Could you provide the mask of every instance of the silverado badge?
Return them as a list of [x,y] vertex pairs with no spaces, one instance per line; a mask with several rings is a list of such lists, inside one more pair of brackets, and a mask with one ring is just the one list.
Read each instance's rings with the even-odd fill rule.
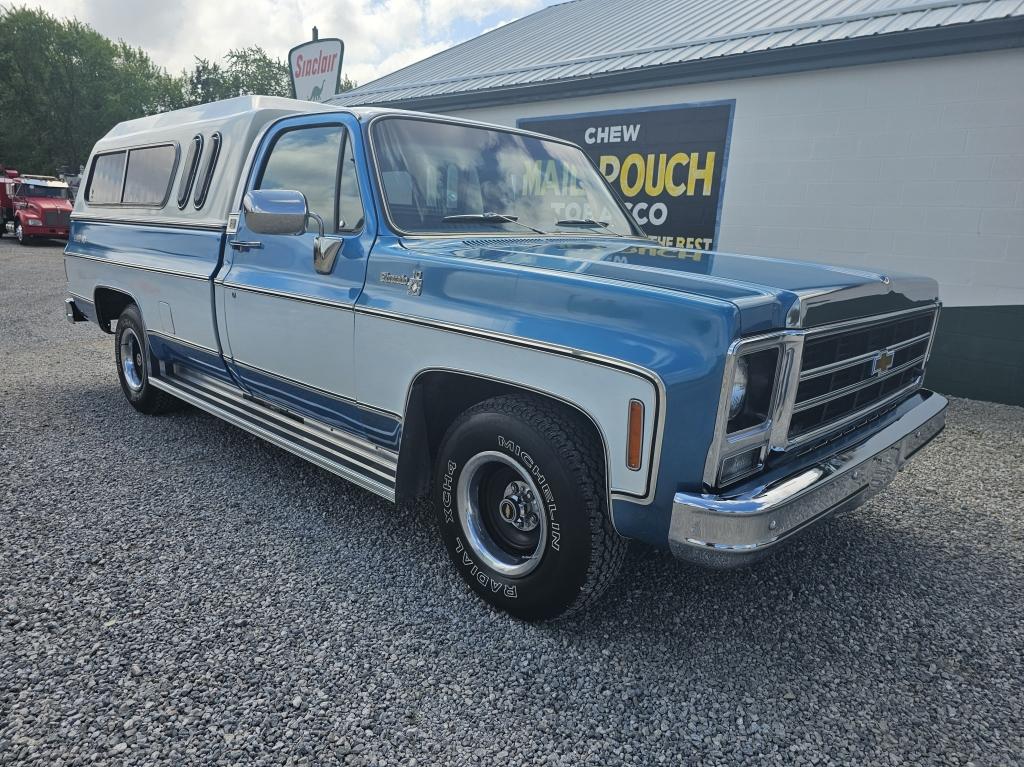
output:
[[403,285],[407,287],[407,292],[412,295],[417,296],[421,295],[422,290],[423,276],[422,271],[415,271],[412,276],[401,274],[397,274],[385,271],[380,273],[379,281],[386,284]]

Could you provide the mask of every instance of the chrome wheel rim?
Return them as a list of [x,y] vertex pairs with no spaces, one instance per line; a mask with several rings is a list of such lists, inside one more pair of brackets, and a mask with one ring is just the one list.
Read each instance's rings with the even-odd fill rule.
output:
[[524,577],[539,566],[547,541],[548,517],[541,495],[533,481],[513,459],[503,453],[488,451],[476,455],[467,462],[460,475],[456,495],[459,516],[469,549],[477,556],[482,564],[507,577]]
[[143,388],[144,364],[143,347],[138,337],[131,327],[125,329],[120,338],[120,349],[121,367],[124,378],[129,388],[133,391],[139,391]]
[[19,242],[23,242],[24,236],[22,225],[18,224],[15,231],[16,236]]

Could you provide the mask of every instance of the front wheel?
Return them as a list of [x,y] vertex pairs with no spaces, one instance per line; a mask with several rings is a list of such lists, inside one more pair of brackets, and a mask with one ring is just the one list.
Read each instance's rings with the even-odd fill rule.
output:
[[494,606],[525,620],[544,620],[567,616],[589,605],[609,586],[620,568],[628,545],[612,528],[606,508],[604,470],[597,439],[575,414],[536,398],[515,395],[494,398],[467,410],[449,429],[440,448],[435,479],[437,514],[444,544],[459,573],[477,594]]
[[22,225],[20,221],[17,221],[15,227],[15,234],[18,242],[22,245],[27,245],[29,242],[29,237],[25,233]]

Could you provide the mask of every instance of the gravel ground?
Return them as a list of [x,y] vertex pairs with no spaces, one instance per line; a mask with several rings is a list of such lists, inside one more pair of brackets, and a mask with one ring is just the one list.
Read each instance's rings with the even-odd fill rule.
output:
[[158,419],[131,411],[116,383],[111,338],[90,325],[69,326],[62,318],[63,271],[59,247],[19,248],[6,238],[0,249],[0,764],[307,764],[406,765],[819,764],[1022,764],[1024,540],[1024,408],[954,400],[946,433],[914,460],[884,497],[818,531],[758,567],[726,574],[701,572],[654,550],[635,546],[619,586],[596,610],[571,624],[539,627],[517,623],[477,602],[449,566],[427,507],[396,507],[192,408]]

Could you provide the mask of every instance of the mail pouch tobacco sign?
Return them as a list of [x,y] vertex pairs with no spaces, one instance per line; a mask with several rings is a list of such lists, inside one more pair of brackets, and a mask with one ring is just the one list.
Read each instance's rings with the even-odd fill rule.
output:
[[693,250],[711,250],[715,249],[731,123],[735,101],[720,102],[553,117],[526,118],[519,120],[518,127],[563,138],[578,144],[590,155],[646,232],[664,245]]

